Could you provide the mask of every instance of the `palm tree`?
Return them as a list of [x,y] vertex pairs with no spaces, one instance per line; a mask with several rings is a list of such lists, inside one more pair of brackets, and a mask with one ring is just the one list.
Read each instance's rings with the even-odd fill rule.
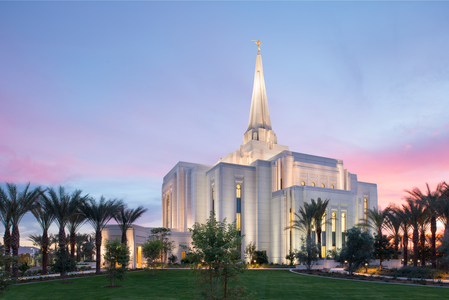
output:
[[40,200],[36,206],[36,207],[32,209],[32,212],[38,222],[40,226],[43,231],[42,235],[39,235],[41,238],[42,262],[42,274],[47,274],[48,256],[49,241],[48,232],[49,228],[53,222],[55,217],[51,210],[48,206],[43,203],[43,198],[44,197],[40,196]]
[[82,244],[88,240],[88,234],[76,234],[76,250],[77,262],[80,262],[81,260],[81,248]]
[[425,194],[415,187],[411,191],[407,190],[405,192],[409,194],[411,198],[416,200],[421,204],[425,206],[430,215],[430,224],[432,237],[431,242],[432,267],[436,269],[436,242],[437,220],[439,205],[439,200],[440,200],[444,185],[444,183],[438,184],[435,191],[431,191],[428,183],[426,183],[427,190]]
[[394,259],[398,259],[399,245],[401,226],[402,222],[398,213],[399,208],[397,206],[391,205],[388,209],[390,213],[389,214],[385,224],[386,229],[391,233],[391,238],[395,239],[394,240],[394,251],[395,249]]
[[419,232],[419,227],[420,220],[424,212],[424,207],[412,199],[410,198],[406,198],[407,203],[402,205],[405,216],[409,220],[410,224],[413,229],[413,234],[412,238],[413,242],[413,251],[414,253],[413,262],[415,268],[417,266],[418,254]]
[[366,227],[374,229],[377,235],[377,236],[381,237],[382,235],[382,231],[383,229],[387,229],[387,221],[389,217],[390,213],[390,209],[388,207],[384,210],[373,207],[373,209],[367,209],[366,215],[368,219],[362,219],[363,222],[356,225],[359,226]]
[[[2,206],[7,207],[11,214],[11,224],[12,228],[11,245],[13,252],[13,256],[18,256],[18,252],[20,245],[20,241],[19,224],[25,214],[30,211],[33,206],[38,198],[40,190],[37,188],[33,190],[30,190],[30,183],[27,184],[22,192],[19,193],[15,184],[6,183],[7,187],[8,195],[2,190],[0,192]],[[18,268],[17,264],[13,264],[13,277],[18,278]]]
[[[3,240],[4,242],[4,252],[6,256],[10,256],[11,244],[11,215],[12,217],[11,209],[11,205],[12,203],[8,201],[4,201],[3,199],[7,199],[6,193],[0,188],[0,209],[1,217],[0,217],[5,229]],[[5,271],[9,273],[10,271],[11,266],[9,263],[5,264]]]
[[[66,193],[64,187],[60,186],[57,193],[53,188],[49,188],[48,191],[49,197],[43,193],[42,194],[43,203],[55,217],[55,221],[59,228],[59,249],[64,253],[66,250],[66,239],[65,228],[68,223],[71,216],[75,214],[80,214],[79,210],[80,206],[85,200],[87,196],[81,197],[82,190],[75,190],[71,195]],[[61,272],[61,277],[65,277],[65,271]]]
[[87,254],[88,257],[88,260],[92,260],[93,256],[93,255],[95,252],[95,233],[93,233],[87,235],[87,239],[82,245],[82,250],[84,257],[85,260]]
[[42,235],[40,234],[36,235],[31,235],[27,238],[33,243],[33,245],[40,248],[41,250],[42,248]]
[[59,235],[57,234],[50,234],[49,237],[49,247],[54,244],[55,246],[54,251],[56,254],[57,248],[57,247],[59,240]]
[[[325,216],[327,207],[330,200],[331,199],[327,199],[323,201],[319,197],[315,203],[315,199],[311,199],[311,206],[314,207],[314,222],[318,240],[319,256],[320,260],[322,258],[321,241],[321,235],[322,231],[323,219]],[[332,220],[328,220],[330,221],[324,223],[324,225],[328,223]]]
[[313,224],[313,220],[315,213],[315,207],[307,203],[304,203],[304,206],[299,209],[297,213],[295,212],[296,217],[292,222],[291,226],[287,227],[286,230],[289,229],[297,229],[305,233],[307,237],[307,238],[311,238],[312,234]]
[[398,208],[394,211],[397,217],[400,221],[401,222],[400,224],[401,230],[403,234],[402,242],[403,246],[403,262],[404,266],[407,266],[408,260],[408,248],[409,232],[411,228],[410,220],[409,219],[405,209],[404,206],[402,208]]
[[423,213],[420,217],[418,221],[420,230],[419,235],[420,233],[420,237],[421,257],[421,266],[425,266],[425,246],[426,238],[425,234],[428,229],[429,225],[431,221],[431,215],[430,211],[424,208]]
[[95,199],[90,198],[88,202],[83,203],[80,208],[95,231],[96,237],[95,236],[96,244],[96,274],[100,274],[101,264],[101,254],[102,234],[102,230],[111,219],[115,216],[124,204],[119,200],[115,199],[106,200],[102,195],[98,203]]
[[443,239],[443,243],[449,243],[449,183],[448,185],[445,181],[442,185],[441,192],[441,196],[438,202],[438,217],[445,227],[444,232]]
[[74,258],[75,256],[76,234],[77,235],[76,233],[81,226],[85,223],[86,219],[86,217],[81,213],[76,213],[69,217],[69,219],[67,225],[67,229],[70,235],[70,245],[71,257]]
[[127,244],[127,240],[126,233],[128,228],[139,218],[148,210],[142,206],[137,207],[136,209],[126,208],[124,205],[119,211],[114,217],[114,218],[118,224],[120,229],[122,233],[121,243],[125,243],[125,247]]

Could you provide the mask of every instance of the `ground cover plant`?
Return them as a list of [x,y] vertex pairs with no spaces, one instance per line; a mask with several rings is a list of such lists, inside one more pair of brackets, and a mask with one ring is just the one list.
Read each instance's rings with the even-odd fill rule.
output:
[[[435,299],[448,297],[449,289],[437,287],[400,285],[372,282],[351,281],[295,274],[286,270],[248,270],[242,278],[249,292],[254,293],[254,299],[378,299],[382,298],[387,299]],[[73,284],[67,285],[61,284],[60,281],[45,282],[13,286],[3,297],[3,299],[46,299],[50,298],[56,299],[195,299],[194,291],[195,286],[190,284],[192,276],[191,270],[156,270],[157,277],[149,277],[143,272],[130,272],[127,280],[120,289],[109,289],[104,287],[107,283],[105,276],[91,276],[73,280]]]

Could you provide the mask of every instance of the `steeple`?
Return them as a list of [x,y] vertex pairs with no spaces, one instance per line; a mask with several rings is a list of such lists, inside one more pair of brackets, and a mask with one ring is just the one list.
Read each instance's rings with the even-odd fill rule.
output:
[[256,43],[258,46],[258,53],[256,59],[256,64],[252,97],[248,128],[244,135],[243,143],[253,140],[257,140],[276,144],[277,140],[276,136],[272,130],[270,116],[268,106],[264,77],[263,73],[262,60],[260,52],[260,40]]

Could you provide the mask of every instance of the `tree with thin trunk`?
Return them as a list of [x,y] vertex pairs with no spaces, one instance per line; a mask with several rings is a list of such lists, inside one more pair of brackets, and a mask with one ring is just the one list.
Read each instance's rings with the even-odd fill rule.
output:
[[394,241],[394,259],[398,259],[399,251],[399,244],[401,228],[401,220],[397,212],[400,208],[394,205],[390,205],[388,208],[390,212],[386,221],[385,226],[391,235],[390,236]]
[[402,205],[404,214],[405,214],[404,219],[408,219],[413,230],[412,240],[413,242],[413,253],[414,251],[413,264],[415,268],[417,265],[418,255],[419,233],[419,221],[422,216],[424,212],[424,207],[411,198],[407,198],[406,201],[407,203]]
[[80,212],[78,212],[69,217],[69,219],[67,225],[67,229],[70,235],[70,252],[71,258],[75,259],[75,257],[76,235],[79,228],[85,223],[86,219],[86,217]]
[[[67,250],[66,243],[66,239],[65,228],[67,225],[71,216],[75,214],[80,214],[79,209],[82,203],[84,203],[87,196],[81,197],[82,190],[75,190],[72,194],[66,193],[64,187],[60,186],[57,192],[52,188],[47,189],[48,195],[42,192],[42,197],[44,205],[46,205],[51,213],[54,215],[56,223],[59,229],[59,237],[58,235],[59,249],[62,257]],[[64,278],[66,273],[65,268],[61,268],[61,277]]]
[[99,274],[101,269],[101,256],[102,234],[102,230],[107,224],[119,211],[123,205],[122,201],[115,199],[106,200],[102,195],[98,203],[95,199],[91,198],[87,201],[81,206],[81,210],[84,214],[91,225],[95,231],[96,253],[96,274]]
[[114,217],[114,218],[118,224],[121,231],[122,232],[121,243],[124,243],[126,247],[127,245],[127,240],[126,233],[127,231],[135,221],[139,218],[146,212],[147,212],[147,209],[142,206],[140,206],[136,209],[126,208],[126,206],[123,206],[119,211]]
[[[11,216],[12,235],[11,236],[11,247],[13,251],[13,256],[16,257],[20,254],[18,252],[20,245],[20,241],[19,224],[25,214],[33,208],[33,206],[37,200],[40,192],[39,188],[31,190],[30,187],[30,182],[26,185],[22,192],[18,192],[16,184],[6,183],[7,187],[8,195],[2,190],[0,188],[0,195],[2,206],[6,207],[10,210]],[[18,268],[17,263],[13,263],[13,270],[12,274],[14,278],[18,278]]]
[[416,187],[410,191],[406,190],[405,192],[409,194],[410,198],[414,199],[420,203],[425,206],[426,210],[429,212],[430,216],[431,241],[431,245],[432,267],[436,269],[436,240],[437,222],[439,208],[439,204],[442,194],[444,187],[444,183],[438,184],[435,191],[431,191],[428,183],[425,184],[427,189],[424,194],[420,189],[416,188]]
[[[47,274],[48,258],[49,238],[48,234],[48,230],[55,218],[55,217],[50,208],[45,204],[41,195],[40,196],[36,206],[31,210],[33,214],[38,222],[43,232],[41,236],[42,263],[42,274]],[[31,240],[31,235],[30,238]]]
[[317,237],[319,252],[319,256],[320,260],[322,257],[321,236],[322,230],[322,226],[328,224],[330,224],[332,220],[329,219],[329,220],[323,223],[323,218],[325,218],[327,206],[328,206],[330,199],[326,199],[323,202],[321,198],[318,198],[316,202],[314,199],[311,199],[311,204],[310,204],[314,209],[314,220]]

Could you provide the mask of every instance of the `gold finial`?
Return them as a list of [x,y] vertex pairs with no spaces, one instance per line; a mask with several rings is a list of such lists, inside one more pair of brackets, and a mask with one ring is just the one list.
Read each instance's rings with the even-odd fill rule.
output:
[[258,48],[258,54],[260,54],[260,47],[261,43],[259,39],[258,41],[252,40],[253,41],[257,44]]

